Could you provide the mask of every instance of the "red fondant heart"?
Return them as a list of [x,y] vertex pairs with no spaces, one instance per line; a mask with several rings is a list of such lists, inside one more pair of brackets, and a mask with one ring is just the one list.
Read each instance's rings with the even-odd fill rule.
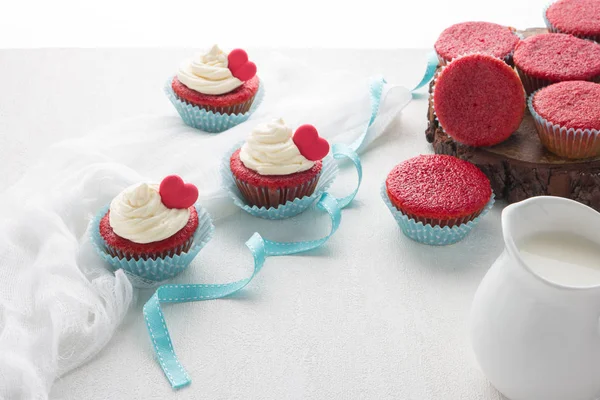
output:
[[234,49],[229,53],[228,58],[228,66],[233,76],[237,78],[242,81],[247,81],[251,79],[256,75],[257,69],[256,65],[248,60],[248,56],[246,52],[242,49]]
[[297,128],[293,136],[293,140],[302,155],[307,159],[311,161],[317,161],[323,159],[329,152],[330,146],[326,139],[320,137],[315,127],[309,124],[305,124]]
[[163,179],[159,187],[159,192],[163,204],[168,208],[183,209],[191,207],[196,201],[198,197],[198,190],[196,186],[190,183],[185,183],[178,175],[170,175]]

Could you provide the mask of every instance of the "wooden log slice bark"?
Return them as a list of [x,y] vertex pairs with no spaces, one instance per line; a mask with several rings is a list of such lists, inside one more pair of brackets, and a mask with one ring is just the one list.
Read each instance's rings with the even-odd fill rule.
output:
[[[427,118],[429,122],[425,137],[431,143],[436,154],[448,154],[470,161],[479,167],[490,179],[496,198],[505,199],[510,203],[541,195],[549,195],[570,198],[600,211],[600,158],[581,160],[568,160],[555,155],[544,148],[539,139],[531,116],[528,111],[518,130],[506,141],[496,146],[484,148],[474,148],[457,143],[441,129],[434,115],[430,102]],[[545,29],[535,28],[520,32],[525,36],[546,32]],[[430,94],[433,86],[433,81],[430,85]]]

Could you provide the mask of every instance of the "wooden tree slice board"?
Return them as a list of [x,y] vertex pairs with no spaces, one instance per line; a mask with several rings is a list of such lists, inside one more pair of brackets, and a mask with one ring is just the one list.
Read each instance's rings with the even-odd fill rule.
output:
[[[506,141],[496,146],[484,148],[473,148],[456,142],[441,129],[434,115],[430,101],[428,113],[428,127],[426,131],[426,138],[432,144],[436,154],[446,154],[456,156],[474,163],[488,176],[497,199],[505,199],[510,203],[520,201],[530,197],[548,195],[570,198],[600,211],[600,158],[581,160],[570,160],[559,157],[546,150],[540,141],[531,115],[527,112],[518,130]],[[545,32],[545,29],[535,28],[520,32],[526,37]],[[433,81],[430,85],[430,94],[433,86]]]

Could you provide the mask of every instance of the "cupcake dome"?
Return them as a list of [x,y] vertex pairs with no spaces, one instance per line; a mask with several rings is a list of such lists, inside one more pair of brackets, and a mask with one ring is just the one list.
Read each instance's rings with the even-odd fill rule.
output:
[[511,56],[515,47],[519,41],[518,37],[511,28],[496,24],[487,22],[465,22],[453,25],[443,31],[436,42],[434,47],[442,64],[443,65],[460,56],[471,53],[481,53],[500,58],[511,63]]
[[255,127],[242,147],[233,153],[230,159],[229,166],[236,185],[249,205],[253,206],[269,208],[285,204],[290,201],[312,195],[317,185],[322,168],[322,159],[329,153],[329,144],[323,139],[319,137],[315,128],[310,125],[301,125],[294,134],[281,118]]
[[474,54],[455,59],[443,69],[436,79],[433,94],[433,103],[436,116],[443,130],[456,141],[471,146],[489,146],[497,144],[507,139],[519,126],[523,118],[525,107],[525,95],[519,78],[512,68],[497,58],[488,55]]
[[548,86],[534,93],[530,100],[529,105],[541,141],[548,150],[562,157],[574,159],[596,157],[600,155],[600,84],[584,81],[567,81]]
[[386,188],[389,199],[396,208],[408,217],[420,222],[434,226],[438,225],[442,227],[462,224],[472,220],[478,216],[492,197],[492,189],[488,178],[475,165],[455,157],[444,155],[422,155],[403,162],[394,167],[386,179]]
[[532,36],[522,41],[518,44],[514,54],[514,62],[527,92],[531,93],[540,88],[556,82],[576,80],[600,81],[600,45],[591,41],[577,38],[566,34],[549,33]]
[[570,81],[554,84],[540,90],[533,95],[532,104],[535,111],[543,118],[551,122],[568,128],[581,129],[593,129],[600,130],[600,84],[583,81]]
[[546,21],[549,29],[554,32],[570,34],[581,38],[585,38],[600,41],[600,1],[596,0],[559,0],[549,6],[545,13]]

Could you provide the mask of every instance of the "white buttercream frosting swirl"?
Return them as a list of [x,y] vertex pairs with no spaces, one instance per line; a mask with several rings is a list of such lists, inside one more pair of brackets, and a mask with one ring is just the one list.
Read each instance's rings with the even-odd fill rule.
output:
[[159,185],[154,184],[140,183],[127,188],[114,198],[110,205],[109,224],[117,235],[136,243],[143,244],[161,241],[174,235],[188,223],[190,213],[189,209],[170,209],[163,204],[159,192]]
[[218,95],[230,92],[241,86],[244,82],[233,76],[228,67],[228,54],[224,52],[215,44],[209,51],[181,64],[177,73],[177,77],[179,81],[189,88],[198,92],[209,95]]
[[303,156],[292,139],[293,133],[281,118],[270,122],[256,126],[251,133],[246,142],[242,147],[240,153],[240,158],[243,164],[248,168],[255,171],[261,175],[287,175],[308,170],[313,167],[314,163]]

